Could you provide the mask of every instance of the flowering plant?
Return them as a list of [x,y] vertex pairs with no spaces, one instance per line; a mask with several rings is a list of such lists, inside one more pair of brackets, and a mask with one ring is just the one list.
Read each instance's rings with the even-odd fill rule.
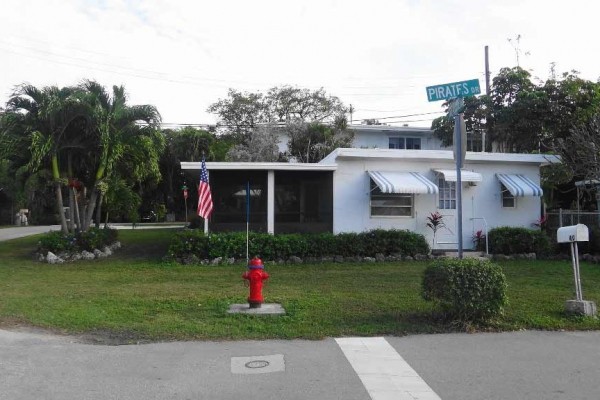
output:
[[542,217],[535,222],[531,224],[532,226],[537,228],[544,229],[546,226],[547,221],[547,217],[548,216],[544,215]]
[[433,212],[435,213],[429,213],[431,214],[427,217],[427,221],[426,226],[433,230],[433,246],[431,247],[435,247],[435,239],[437,231],[442,228],[446,226],[443,220],[443,216],[438,212]]
[[476,250],[481,251],[485,250],[485,245],[486,237],[482,230],[479,230],[473,235],[472,239]]

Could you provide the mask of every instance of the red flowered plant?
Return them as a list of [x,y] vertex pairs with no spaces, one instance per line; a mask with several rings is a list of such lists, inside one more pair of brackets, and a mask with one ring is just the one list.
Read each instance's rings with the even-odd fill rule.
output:
[[485,246],[486,236],[483,232],[482,230],[479,230],[473,235],[472,239],[476,250],[481,251],[485,250]]
[[433,230],[433,247],[435,247],[435,239],[437,231],[442,228],[446,226],[445,225],[443,221],[443,217],[439,212],[435,212],[433,213],[429,213],[431,214],[427,217],[427,221],[426,226]]
[[547,217],[548,216],[544,215],[542,217],[535,222],[531,224],[534,227],[542,229],[545,229],[547,221]]

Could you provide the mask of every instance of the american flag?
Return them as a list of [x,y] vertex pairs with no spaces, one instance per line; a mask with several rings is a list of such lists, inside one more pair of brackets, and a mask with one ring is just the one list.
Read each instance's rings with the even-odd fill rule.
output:
[[200,181],[198,188],[198,203],[197,214],[201,217],[205,219],[209,218],[212,212],[213,208],[213,204],[209,182],[209,180],[205,162],[205,158],[203,156],[201,166],[202,166],[201,170]]

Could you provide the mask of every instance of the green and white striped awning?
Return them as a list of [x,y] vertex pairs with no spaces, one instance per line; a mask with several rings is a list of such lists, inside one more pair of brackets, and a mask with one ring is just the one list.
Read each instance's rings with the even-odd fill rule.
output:
[[437,186],[423,175],[417,172],[378,171],[368,171],[368,173],[371,178],[383,193],[401,193],[424,194],[436,194],[439,190]]
[[543,192],[541,187],[530,179],[525,176],[521,174],[505,174],[497,173],[496,175],[500,181],[514,197],[537,196],[542,196]]

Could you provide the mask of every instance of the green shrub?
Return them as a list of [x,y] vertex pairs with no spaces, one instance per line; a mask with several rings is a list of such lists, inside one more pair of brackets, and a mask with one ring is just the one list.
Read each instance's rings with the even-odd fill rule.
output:
[[75,235],[71,234],[64,234],[60,231],[53,231],[47,233],[42,236],[38,242],[38,250],[43,253],[50,251],[54,253],[58,252],[67,251],[71,251],[75,249]]
[[[600,230],[595,226],[588,226],[589,238],[589,242],[578,242],[578,250],[582,253],[600,254]],[[570,244],[561,244],[559,249],[564,253],[570,254]]]
[[194,229],[195,230],[185,230],[177,233],[169,246],[168,255],[172,257],[180,257],[189,254],[201,255],[208,254],[208,241],[203,231]]
[[95,249],[100,249],[107,245],[111,244],[117,240],[117,230],[108,228],[91,228],[87,231],[76,234],[75,239],[75,243],[78,250],[84,250],[91,251]]
[[38,251],[44,253],[49,251],[55,253],[65,251],[70,252],[87,250],[91,251],[95,249],[100,249],[107,245],[114,243],[118,237],[117,230],[108,228],[91,228],[85,232],[80,232],[73,234],[65,234],[59,231],[48,232],[41,237],[38,243]]
[[425,300],[436,302],[451,319],[462,322],[482,322],[501,315],[503,308],[507,303],[506,290],[507,286],[506,279],[500,267],[487,260],[467,259],[437,259],[425,269],[422,285],[422,295]]
[[[312,234],[289,234],[273,235],[261,233],[250,233],[248,247],[250,256],[259,256],[266,260],[288,259],[292,256],[305,257],[320,257],[340,255],[346,257],[363,256],[375,256],[378,252],[387,255],[397,253],[406,255],[425,254],[429,253],[429,246],[423,236],[412,232],[396,230],[386,231],[382,229],[361,233],[346,233],[335,235],[330,233]],[[202,259],[222,257],[246,258],[246,233],[224,233],[205,236],[200,230],[186,230],[177,234],[169,249],[169,256],[175,258],[193,254]]]
[[535,230],[519,227],[501,227],[491,229],[488,234],[490,251],[493,254],[504,254],[508,255],[512,254],[535,253],[539,257],[544,257],[549,256],[552,252],[552,248],[550,239],[545,232],[539,230]]

